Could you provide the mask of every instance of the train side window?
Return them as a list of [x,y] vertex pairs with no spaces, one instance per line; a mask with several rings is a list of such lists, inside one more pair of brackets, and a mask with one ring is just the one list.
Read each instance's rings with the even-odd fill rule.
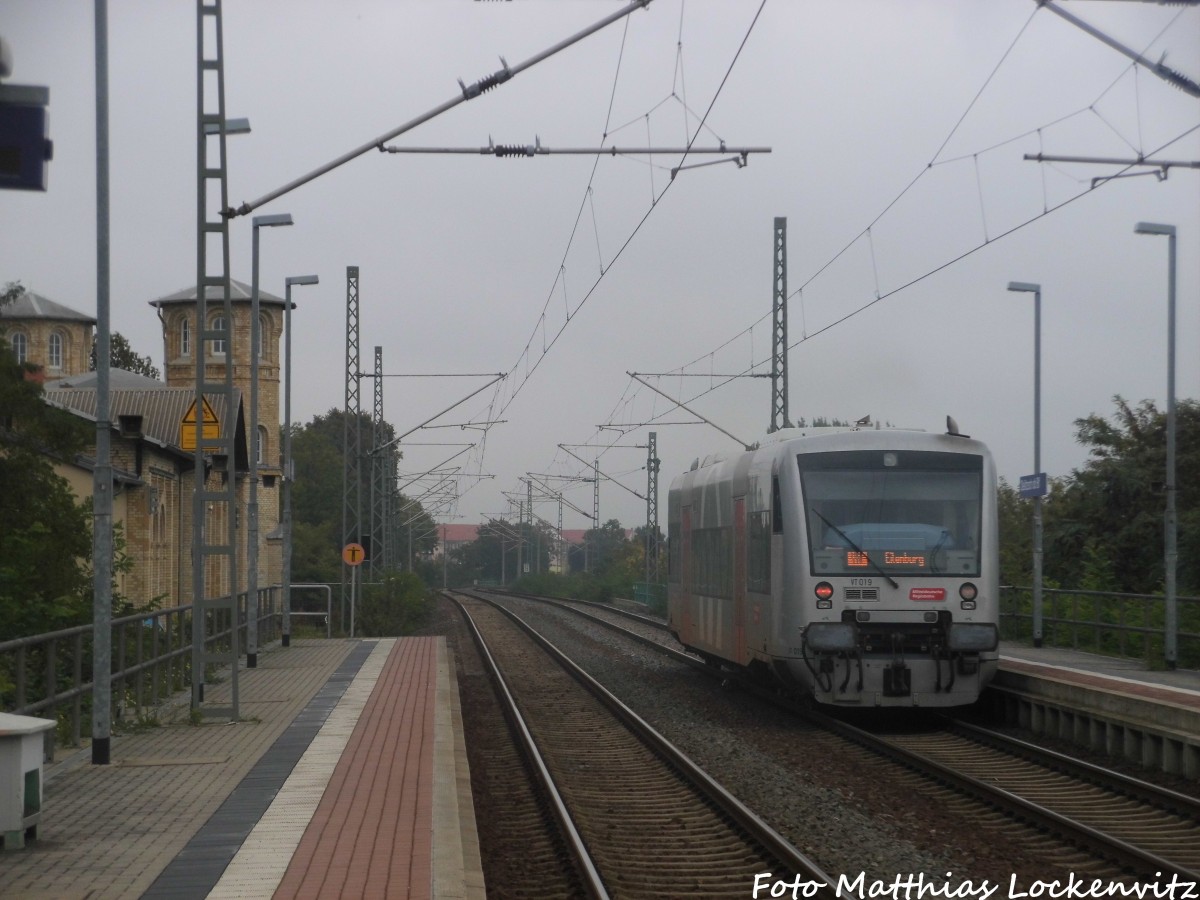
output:
[[778,476],[772,476],[772,533],[777,534],[783,534],[783,515],[779,482]]
[[765,510],[748,512],[746,586],[749,591],[761,593],[769,593],[771,589],[770,575],[771,571],[770,551],[771,547],[770,512]]

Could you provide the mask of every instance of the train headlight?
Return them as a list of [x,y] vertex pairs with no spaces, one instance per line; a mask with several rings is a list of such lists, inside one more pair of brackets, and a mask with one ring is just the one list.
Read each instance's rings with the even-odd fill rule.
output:
[[824,581],[817,584],[813,590],[817,598],[817,603],[816,605],[818,609],[831,609],[834,590],[833,586],[829,583]]
[[964,582],[959,589],[960,598],[965,601],[973,601],[977,598],[978,590],[976,584],[969,582]]
[[978,652],[995,650],[998,645],[999,638],[997,626],[993,623],[952,623],[948,634],[948,646],[951,651],[966,652]]
[[812,652],[821,653],[853,652],[856,648],[857,643],[855,629],[851,624],[838,622],[822,622],[810,624],[804,632],[804,643]]

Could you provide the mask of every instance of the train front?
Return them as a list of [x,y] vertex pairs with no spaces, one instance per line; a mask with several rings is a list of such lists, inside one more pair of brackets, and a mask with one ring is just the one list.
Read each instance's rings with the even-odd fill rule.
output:
[[788,543],[795,552],[791,574],[797,589],[801,657],[790,664],[819,702],[843,705],[947,707],[972,703],[996,671],[998,656],[998,552],[995,472],[990,455],[982,444],[959,436],[892,434],[888,442],[875,447],[885,436],[867,434],[844,448],[797,453],[798,503],[804,541]]

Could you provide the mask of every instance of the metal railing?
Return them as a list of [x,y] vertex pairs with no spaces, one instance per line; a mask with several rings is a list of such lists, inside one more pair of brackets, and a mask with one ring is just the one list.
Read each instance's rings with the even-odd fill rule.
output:
[[[1107,655],[1143,659],[1150,668],[1162,668],[1165,658],[1165,595],[1044,588],[1043,639],[1045,645],[1075,649]],[[1027,586],[1001,586],[1000,621],[1002,638],[1018,640],[1032,640],[1032,588]],[[1200,668],[1200,596],[1178,596],[1178,667],[1183,668]]]
[[295,598],[292,599],[292,607],[288,612],[289,618],[300,617],[324,617],[326,634],[326,638],[330,638],[332,633],[332,584],[320,583],[294,583],[289,586],[293,593],[302,590],[323,590],[325,594],[325,607],[324,611],[308,609],[295,609]]
[[[56,720],[58,737],[70,746],[79,746],[85,723],[90,722],[93,626],[88,624],[42,634],[0,642],[0,710]],[[139,718],[178,691],[189,687],[191,680],[192,604],[167,609],[144,611],[112,619],[111,630],[113,722]],[[260,589],[258,625],[261,645],[273,642],[278,636],[281,615],[278,586]],[[222,618],[209,622],[207,645],[216,650],[229,646],[232,629],[229,612],[213,612]],[[243,592],[238,601],[239,647],[245,647],[246,596]],[[54,730],[47,732],[48,752],[53,749]]]

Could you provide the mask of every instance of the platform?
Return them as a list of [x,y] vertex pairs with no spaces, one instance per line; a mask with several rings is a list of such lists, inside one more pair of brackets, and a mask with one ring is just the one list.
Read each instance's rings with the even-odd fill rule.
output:
[[[150,898],[369,896],[427,898],[484,898],[484,891],[454,670],[443,637],[300,642],[260,651],[257,668],[238,673],[242,721],[189,725],[186,705],[175,722],[113,736],[109,766],[93,766],[86,751],[47,770],[45,802],[38,840],[24,849],[0,854],[0,893],[6,898]],[[226,685],[208,685],[209,699],[219,705]]]
[[1001,643],[999,671],[984,702],[993,701],[1010,723],[1128,759],[1140,765],[1195,779],[1200,777],[1200,671],[1180,669],[1152,670],[1141,661],[1055,647],[1033,647],[1006,641]]

